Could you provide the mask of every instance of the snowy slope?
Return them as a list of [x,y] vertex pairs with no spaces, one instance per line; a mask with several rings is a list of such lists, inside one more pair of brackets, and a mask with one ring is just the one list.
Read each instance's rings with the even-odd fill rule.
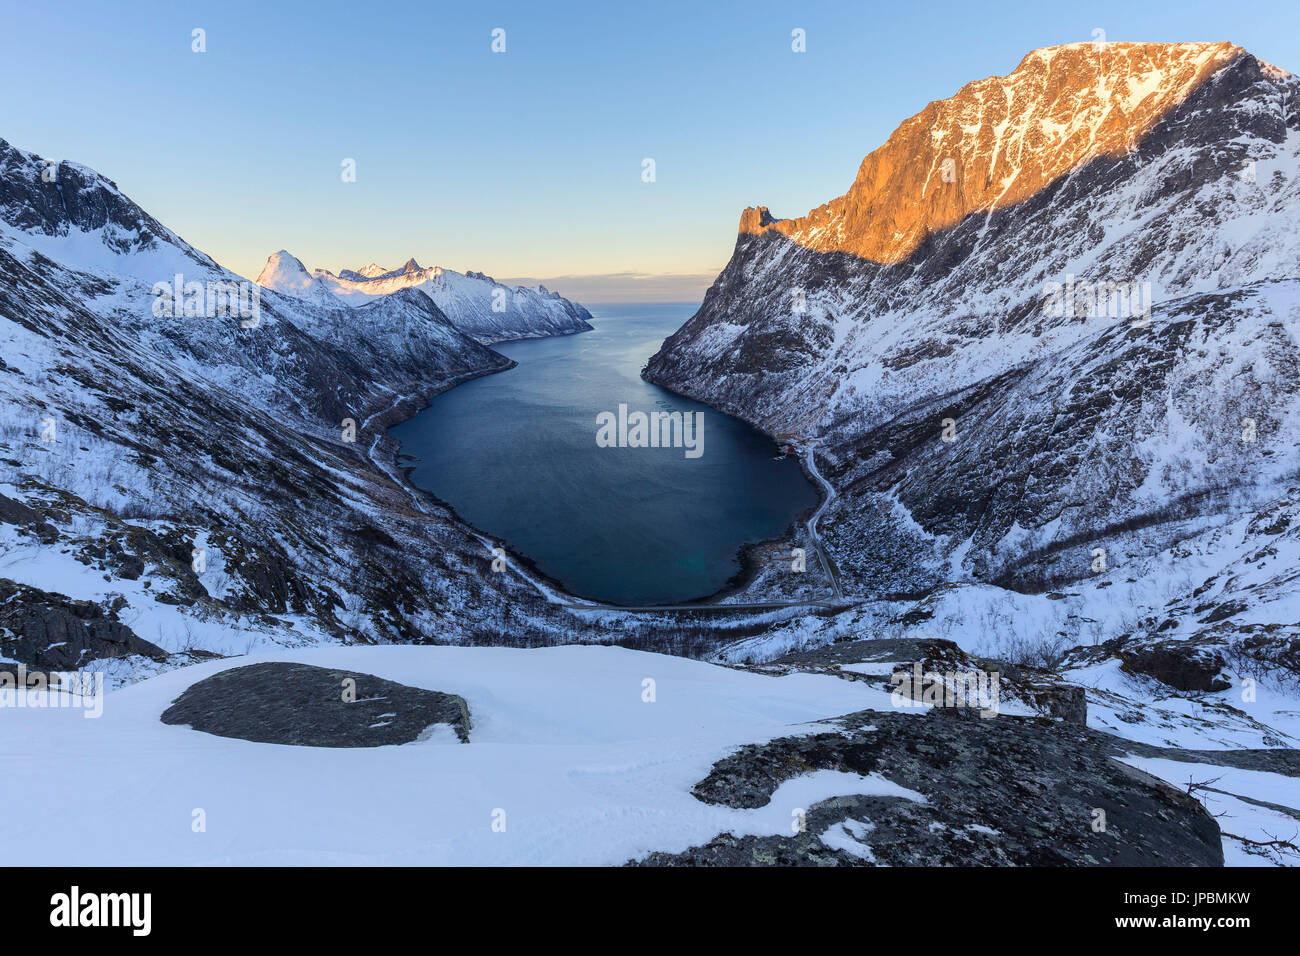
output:
[[[924,706],[899,712],[881,687],[828,674],[765,675],[621,648],[573,647],[540,649],[391,647],[317,649],[205,663],[163,675],[108,695],[94,720],[75,707],[14,709],[0,729],[0,742],[39,748],[49,767],[25,786],[0,793],[0,812],[26,823],[11,839],[10,859],[18,863],[81,865],[299,864],[616,865],[624,862],[819,863],[823,865],[1105,862],[1211,864],[1223,861],[1215,822],[1196,801],[1151,777],[1122,770],[1087,733],[1030,720],[960,720],[934,715]],[[382,746],[301,746],[219,736],[161,717],[173,701],[219,672],[278,661],[356,674],[359,696],[375,677],[460,697],[470,722],[464,743],[437,722],[410,743]],[[1060,773],[1064,790],[1027,798],[1016,777]],[[1080,824],[1097,800],[1114,809],[1113,833],[1100,835]],[[239,711],[241,687],[235,675],[202,710]],[[933,772],[937,748],[953,761],[974,762],[953,778]],[[367,702],[399,719],[403,705],[387,697]],[[98,800],[87,801],[77,783],[98,780]],[[368,701],[331,704],[339,715]]]
[[[763,809],[741,810],[705,805],[689,791],[731,747],[799,729],[797,725],[872,705],[888,707],[888,694],[866,686],[815,676],[764,677],[682,659],[612,648],[392,648],[316,649],[186,667],[108,696],[100,719],[85,719],[79,710],[11,709],[0,727],[4,747],[36,748],[48,758],[44,770],[0,795],[0,813],[27,822],[5,856],[12,864],[143,865],[430,865],[616,865],[654,850],[682,850],[724,831],[788,833],[793,809],[836,794],[899,792],[880,778],[837,773],[799,780]],[[184,688],[218,670],[262,660],[289,660],[352,669],[465,697],[474,723],[468,746],[436,738],[402,746],[356,749],[295,747],[222,738],[159,722],[158,717]],[[75,780],[99,780],[101,798],[87,802]],[[659,688],[656,703],[642,702],[642,680],[653,676]],[[192,810],[206,812],[207,832],[191,831]],[[505,810],[506,832],[493,832],[493,812]]]

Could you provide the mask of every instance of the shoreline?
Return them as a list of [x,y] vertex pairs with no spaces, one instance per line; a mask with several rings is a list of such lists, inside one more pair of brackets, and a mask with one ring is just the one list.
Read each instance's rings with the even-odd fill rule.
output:
[[[797,458],[801,473],[814,491],[815,501],[792,517],[778,534],[739,544],[734,553],[737,567],[717,588],[698,596],[652,604],[632,602],[621,604],[577,592],[564,582],[542,570],[536,561],[513,546],[508,538],[492,534],[465,518],[454,506],[433,492],[414,483],[411,476],[419,459],[402,451],[402,442],[390,434],[390,429],[413,418],[430,407],[434,398],[459,384],[516,367],[519,363],[511,359],[509,365],[459,377],[437,389],[400,399],[378,417],[384,438],[391,446],[385,452],[385,463],[407,491],[416,493],[449,515],[458,526],[481,541],[506,550],[510,564],[553,592],[556,597],[569,599],[568,609],[575,611],[586,609],[611,613],[654,613],[653,608],[662,606],[664,615],[695,609],[714,612],[733,608],[725,599],[742,593],[755,581],[767,565],[756,558],[765,547],[797,539],[797,531],[826,501],[824,489],[812,479],[802,458]],[[712,411],[743,422],[772,443],[774,452],[780,445],[771,434],[741,417],[731,415],[702,402]],[[756,595],[753,603],[787,603],[781,595]],[[747,602],[739,602],[734,613],[744,613]],[[671,394],[691,398],[670,388],[659,386]],[[790,606],[818,603],[790,600]],[[542,339],[548,336],[532,336],[518,341]]]
[[[736,553],[740,567],[718,590],[700,598],[680,603],[687,604],[698,603],[702,606],[727,606],[721,603],[722,599],[744,592],[755,580],[763,567],[756,561],[756,552],[764,546],[796,538],[795,529],[805,524],[823,505],[827,499],[824,489],[812,476],[802,456],[797,456],[800,471],[816,494],[816,501],[791,519],[780,535],[740,544]],[[680,391],[667,384],[646,377],[644,366],[641,372],[642,379],[674,395],[704,405],[715,412],[740,421],[764,436],[779,450],[780,445],[776,438],[759,424],[743,416],[724,411],[700,399]]]
[[[380,451],[379,444],[384,444],[384,464],[391,468],[390,478],[399,481],[408,494],[418,495],[446,513],[465,534],[506,550],[509,565],[517,568],[527,583],[539,584],[573,603],[556,605],[574,613],[589,608],[590,612],[651,614],[658,605],[620,604],[578,594],[560,581],[540,569],[533,559],[514,548],[507,539],[488,533],[463,517],[452,504],[414,483],[410,477],[416,465],[403,462],[402,442],[390,434],[390,429],[408,421],[429,408],[436,397],[466,382],[511,370],[520,364],[504,355],[507,364],[457,376],[438,385],[402,397],[367,417],[363,427],[379,430],[371,456]],[[753,584],[765,566],[756,559],[760,549],[777,543],[796,540],[796,532],[826,501],[825,489],[812,477],[801,455],[798,459],[800,471],[816,495],[816,501],[793,517],[778,535],[739,544],[735,553],[739,567],[715,590],[697,597],[663,603],[663,614],[668,615],[696,610],[718,612],[732,607],[725,599],[742,593]],[[780,447],[774,436],[753,421],[700,402],[712,411],[739,420],[772,442],[774,450]],[[591,329],[582,329],[551,336],[539,335],[499,341],[486,347],[517,341],[530,341],[579,335]],[[701,401],[668,386],[645,378],[643,368],[642,378],[671,394],[692,401]],[[817,602],[788,601],[789,606],[814,606]],[[751,610],[742,602],[733,609],[738,614]],[[764,594],[753,597],[755,603],[763,603]],[[771,603],[786,603],[777,595]],[[418,460],[415,456],[406,455],[407,462]]]
[[[530,576],[559,596],[572,599],[575,603],[592,600],[574,594],[565,586],[537,568],[531,559],[510,547],[509,543],[477,527],[467,520],[450,504],[433,493],[413,483],[409,477],[415,466],[402,464],[402,442],[390,434],[390,429],[408,421],[429,408],[435,398],[467,382],[508,371],[518,366],[519,362],[502,355],[507,364],[456,376],[436,386],[402,397],[366,418],[363,427],[376,429],[379,433],[367,456],[371,461],[382,450],[385,464],[391,468],[390,479],[397,480],[406,492],[426,500],[447,513],[456,526],[471,538],[486,540],[506,549],[509,566],[518,567]],[[540,335],[499,341],[486,346],[495,352],[494,345],[517,341],[530,341],[548,338],[559,338],[582,334],[593,329],[587,328],[552,336]],[[608,610],[597,606],[594,610]]]

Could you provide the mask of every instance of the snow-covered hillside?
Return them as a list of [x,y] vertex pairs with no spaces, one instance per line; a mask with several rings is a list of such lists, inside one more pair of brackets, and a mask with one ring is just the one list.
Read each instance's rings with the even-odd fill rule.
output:
[[[458,381],[510,367],[510,361],[457,330],[427,296],[408,289],[355,308],[316,305],[246,284],[148,216],[101,175],[66,162],[50,177],[41,158],[0,142],[0,584],[8,597],[0,658],[38,668],[89,666],[121,658],[123,679],[162,664],[175,667],[193,653],[232,653],[252,647],[339,641],[462,639],[492,621],[515,620],[522,633],[552,633],[554,613],[518,575],[490,573],[491,548],[432,501],[414,499],[393,466],[394,444],[382,430]],[[210,295],[234,289],[230,298],[208,315]]]
[[[79,707],[14,709],[0,726],[4,747],[33,748],[45,758],[42,771],[0,795],[0,813],[25,822],[10,838],[7,859],[18,864],[212,865],[293,864],[617,865],[632,860],[650,862],[883,864],[1116,862],[1212,865],[1223,860],[1213,820],[1194,799],[1106,757],[1106,745],[1072,730],[1021,718],[967,721],[893,709],[889,693],[869,683],[825,675],[766,676],[657,654],[594,646],[539,649],[391,647],[318,649],[198,664],[108,695],[94,720]],[[254,696],[270,688],[290,699],[309,689],[346,744],[288,745],[302,731],[291,712],[271,727],[240,722],[242,711],[267,704]],[[460,701],[464,740],[439,721],[410,743],[384,742],[387,728],[418,706],[422,688]],[[1026,799],[1006,783],[1024,772],[1061,775],[1061,790]],[[1085,824],[1094,805],[1114,808],[1112,830],[1098,834]],[[915,755],[938,749],[948,754],[951,777]],[[347,678],[355,681],[356,699],[338,699]],[[86,780],[97,781],[96,800],[85,800]],[[194,723],[221,725],[223,732],[193,729]]]
[[517,339],[569,334],[590,330],[590,312],[544,287],[502,286],[489,276],[474,272],[464,274],[438,267],[423,268],[412,258],[400,269],[386,270],[373,263],[358,270],[342,270],[338,275],[320,268],[309,273],[299,260],[282,250],[270,257],[256,282],[262,286],[315,303],[341,302],[355,306],[404,289],[416,289],[428,296],[457,328],[485,344]]
[[[824,537],[850,594],[923,590],[949,581],[984,581],[1037,590],[1093,575],[1096,547],[1109,551],[1109,567],[1281,497],[1300,475],[1297,431],[1300,297],[1300,121],[1297,80],[1228,44],[1081,44],[1031,53],[1010,76],[977,82],[908,121],[866,161],[848,195],[796,221],[747,210],[733,256],[698,312],[650,361],[646,377],[814,446],[819,468],[838,492],[823,518]],[[954,157],[951,181],[925,172]]]
[[[804,780],[761,811],[709,806],[694,799],[689,790],[730,747],[783,733],[801,723],[889,702],[882,691],[826,677],[768,678],[682,659],[610,648],[571,647],[529,651],[504,648],[363,648],[304,651],[187,667],[109,696],[100,719],[85,719],[78,710],[20,710],[7,714],[0,733],[5,745],[38,746],[50,765],[24,787],[5,788],[0,813],[26,821],[24,842],[5,855],[11,863],[152,865],[231,864],[570,865],[619,863],[655,850],[683,850],[728,829],[772,835],[789,832],[792,809],[836,793],[901,793],[878,775],[831,774],[829,779]],[[228,739],[160,723],[158,717],[185,688],[217,671],[260,660],[287,660],[363,672],[460,695],[467,701],[473,726],[467,746],[441,735],[404,746],[355,749],[296,747]],[[100,781],[108,802],[83,800],[59,769]],[[657,679],[659,701],[642,702],[642,679]],[[56,819],[69,837],[65,846],[51,845],[49,834]],[[207,832],[191,832],[193,808],[206,811]],[[106,814],[117,821],[111,828],[96,825]],[[503,829],[493,829],[496,810],[502,811]],[[63,760],[75,747],[86,759]]]

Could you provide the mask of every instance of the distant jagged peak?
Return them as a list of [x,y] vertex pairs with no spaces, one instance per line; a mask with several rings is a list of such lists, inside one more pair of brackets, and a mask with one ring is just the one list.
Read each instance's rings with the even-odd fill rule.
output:
[[437,277],[442,271],[440,267],[425,268],[421,266],[413,256],[397,269],[387,269],[373,262],[359,269],[342,269],[337,278],[354,283],[361,283],[399,280],[403,283],[416,284]]
[[286,250],[282,249],[269,256],[257,280],[259,284],[266,285],[261,279],[275,275],[300,275],[310,277],[310,273],[301,261]]
[[299,259],[283,248],[270,256],[255,281],[259,286],[320,304],[335,304],[335,299],[321,277],[321,270],[309,271]]
[[813,250],[846,252],[884,264],[906,258],[930,233],[955,225],[968,214],[1019,203],[1093,158],[1126,155],[1160,122],[1217,72],[1247,56],[1261,76],[1273,81],[1290,75],[1267,69],[1234,43],[1143,43],[1100,41],[1049,47],[1029,52],[1011,73],[970,82],[948,99],[934,101],[898,127],[886,142],[864,158],[849,192],[797,219],[776,219],[763,206],[745,210],[740,221],[740,234],[776,231]]

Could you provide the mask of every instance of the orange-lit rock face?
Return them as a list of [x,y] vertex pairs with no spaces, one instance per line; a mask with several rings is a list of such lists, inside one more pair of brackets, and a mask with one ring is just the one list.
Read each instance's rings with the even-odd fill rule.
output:
[[950,99],[934,102],[899,126],[886,143],[866,157],[849,192],[797,219],[774,220],[765,207],[749,208],[741,216],[740,233],[759,233],[772,229],[813,250],[846,252],[884,264],[904,260],[930,233],[956,224],[969,214],[1019,202],[1089,159],[1101,155],[1119,155],[1131,150],[1148,130],[1212,74],[1246,52],[1232,43],[1180,44],[1136,43],[1077,44],[1043,49],[1029,54],[1010,75],[971,82]]

